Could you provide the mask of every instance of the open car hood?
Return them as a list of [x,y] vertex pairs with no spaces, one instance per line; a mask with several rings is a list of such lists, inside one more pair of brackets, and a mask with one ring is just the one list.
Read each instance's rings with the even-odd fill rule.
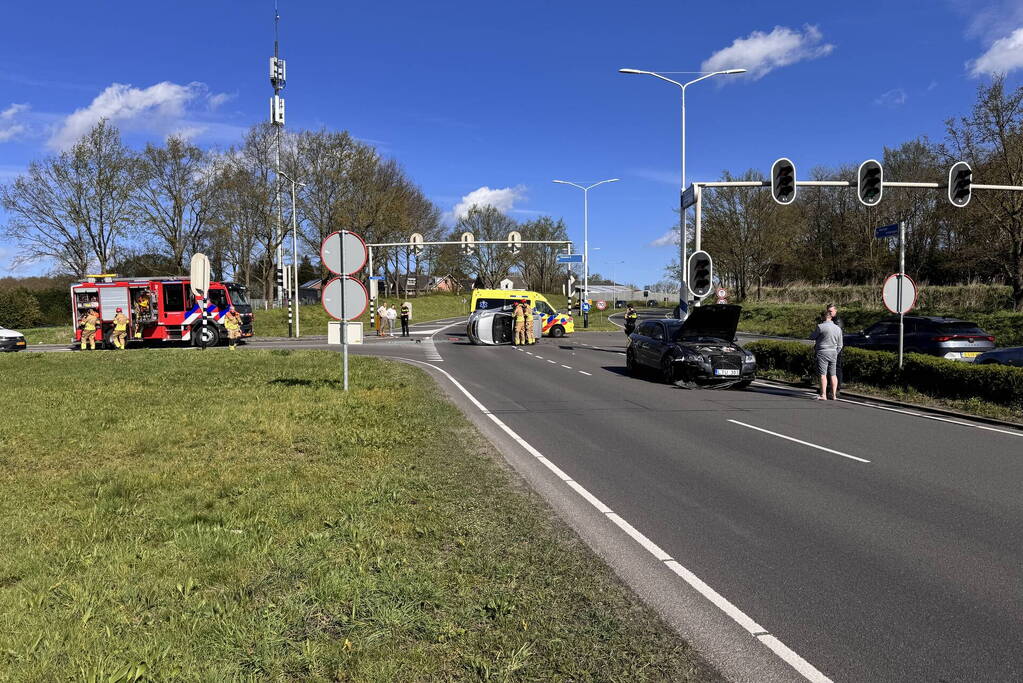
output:
[[683,323],[679,339],[684,340],[688,337],[712,337],[728,341],[734,341],[742,307],[738,305],[728,304],[712,304],[691,309],[689,316]]

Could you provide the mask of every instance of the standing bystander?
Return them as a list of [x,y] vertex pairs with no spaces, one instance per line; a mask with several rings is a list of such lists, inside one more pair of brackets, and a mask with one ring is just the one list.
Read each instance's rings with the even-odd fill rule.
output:
[[397,318],[397,312],[393,305],[388,305],[386,312],[387,323],[388,333],[390,337],[394,337],[394,328],[395,322]]
[[831,308],[825,310],[821,322],[810,336],[815,342],[815,360],[817,372],[820,377],[820,393],[815,396],[816,400],[827,400],[829,379],[832,391],[831,399],[837,399],[838,385],[838,379],[836,374],[838,356],[843,346],[842,330],[832,321]]
[[400,310],[401,332],[401,337],[410,337],[409,326],[411,315],[411,304],[406,300],[402,305]]

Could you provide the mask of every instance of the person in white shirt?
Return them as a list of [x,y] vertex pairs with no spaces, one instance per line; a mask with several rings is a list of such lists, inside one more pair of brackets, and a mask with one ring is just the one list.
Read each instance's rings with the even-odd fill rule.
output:
[[382,302],[380,306],[376,310],[377,317],[376,320],[376,326],[377,336],[383,336],[383,326],[385,325],[387,308],[387,302]]
[[392,306],[388,306],[386,310],[386,314],[388,330],[389,336],[394,337],[394,325],[397,318],[397,313],[396,309]]

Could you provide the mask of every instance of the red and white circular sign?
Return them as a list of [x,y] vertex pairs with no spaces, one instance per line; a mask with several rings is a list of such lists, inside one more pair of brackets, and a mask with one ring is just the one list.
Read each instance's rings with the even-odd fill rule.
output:
[[894,314],[905,314],[914,308],[917,298],[917,288],[914,282],[906,275],[902,276],[901,293],[899,285],[899,274],[895,273],[889,276],[884,282],[882,296],[885,307]]
[[368,260],[368,250],[364,241],[358,234],[348,231],[333,232],[325,238],[321,245],[321,258],[325,267],[336,275],[353,275],[362,269]]
[[727,297],[727,290],[723,288],[718,288],[716,292],[716,295],[718,299],[726,299]]
[[603,300],[599,300],[595,302],[595,304],[597,309],[602,311],[606,309],[607,307],[607,302]]
[[337,320],[351,321],[361,316],[365,311],[369,302],[369,296],[365,287],[359,280],[346,276],[331,279],[324,286],[321,293],[321,302],[328,315]]

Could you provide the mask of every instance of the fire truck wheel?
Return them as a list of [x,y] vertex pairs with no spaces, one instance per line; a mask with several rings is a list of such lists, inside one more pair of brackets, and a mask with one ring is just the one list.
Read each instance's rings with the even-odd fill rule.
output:
[[113,330],[112,328],[103,333],[103,348],[106,350],[111,350],[116,348],[116,347],[113,341]]
[[[219,345],[221,336],[219,328],[216,324],[208,324],[206,327],[206,333],[205,346],[212,347]],[[192,338],[194,346],[202,346],[203,327],[201,323],[193,328]]]

